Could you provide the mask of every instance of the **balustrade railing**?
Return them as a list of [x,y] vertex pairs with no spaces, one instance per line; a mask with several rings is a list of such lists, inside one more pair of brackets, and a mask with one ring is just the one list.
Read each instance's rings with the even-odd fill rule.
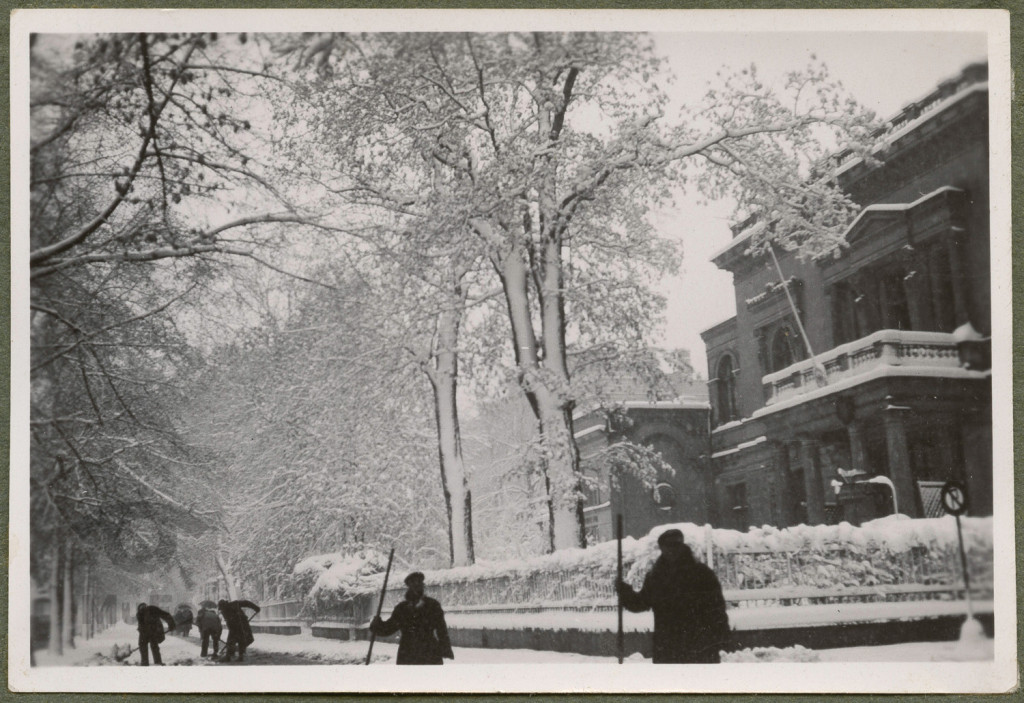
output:
[[814,368],[824,369],[824,384],[828,385],[887,367],[956,369],[960,367],[960,358],[954,335],[946,333],[891,330],[881,330],[868,336],[840,346],[776,372],[764,376],[762,382],[766,388],[766,407],[771,405],[812,392],[820,388],[819,378],[821,374]]

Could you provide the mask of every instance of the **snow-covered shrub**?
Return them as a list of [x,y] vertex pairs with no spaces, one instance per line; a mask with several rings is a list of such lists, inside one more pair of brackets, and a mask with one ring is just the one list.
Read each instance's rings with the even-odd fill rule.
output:
[[[335,553],[311,556],[300,561],[293,569],[293,581],[298,591],[304,594],[304,609],[308,614],[337,609],[351,601],[353,597],[379,587],[379,581],[371,579],[386,570],[387,557],[379,552],[367,549],[353,554]],[[370,585],[365,584],[370,578]]]
[[[681,529],[696,558],[707,563],[709,546],[712,564],[725,589],[798,587],[834,589],[895,584],[960,584],[955,521],[952,517],[913,520],[895,515],[855,527],[851,524],[755,528],[742,532],[685,523],[659,526],[640,539],[623,539],[624,579],[638,588],[658,556],[657,537],[668,528]],[[428,591],[448,608],[472,605],[501,605],[518,606],[551,604],[582,605],[613,602],[617,544],[611,540],[585,549],[568,549],[524,560],[478,563],[474,565],[425,572]],[[378,553],[356,564],[350,556],[324,555],[303,560],[295,569],[296,578],[306,583],[307,603],[322,608],[350,601],[353,596],[374,594],[380,590],[386,560]],[[965,544],[970,562],[972,588],[992,588],[992,518],[962,518]],[[401,597],[403,574],[392,575],[389,603]]]

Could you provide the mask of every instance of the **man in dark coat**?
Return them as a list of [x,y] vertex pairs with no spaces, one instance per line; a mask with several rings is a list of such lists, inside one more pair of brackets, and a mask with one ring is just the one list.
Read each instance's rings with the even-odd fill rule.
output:
[[175,610],[174,617],[176,624],[176,633],[184,637],[190,636],[189,635],[194,623],[193,613],[191,607],[181,603]]
[[219,643],[222,631],[222,625],[220,617],[215,609],[206,607],[202,607],[198,612],[196,619],[196,623],[199,629],[201,640],[201,656],[206,658],[211,641],[212,643],[212,656],[217,657],[218,653]]
[[154,605],[140,603],[137,608],[137,627],[139,635],[138,644],[142,666],[149,666],[149,654],[151,649],[154,665],[162,665],[162,661],[159,646],[165,640],[165,631],[160,620],[167,622],[168,626],[167,631],[172,631],[175,627],[175,622],[171,614]]
[[404,579],[407,589],[404,600],[396,606],[390,618],[384,622],[376,615],[371,623],[371,631],[378,636],[389,636],[400,629],[401,633],[396,662],[400,665],[441,665],[443,658],[454,659],[442,608],[438,601],[424,595],[424,574],[415,571]]
[[652,609],[654,616],[653,663],[720,663],[720,650],[729,640],[729,628],[724,599],[720,583],[712,570],[695,559],[691,550],[684,542],[682,533],[676,529],[669,529],[657,538],[662,553],[646,577],[639,593],[623,581],[617,581],[616,586],[622,605],[633,613]]
[[238,648],[238,662],[243,661],[246,648],[253,643],[254,639],[249,622],[249,617],[244,614],[241,608],[248,608],[257,613],[261,610],[259,606],[247,600],[237,600],[233,601],[222,600],[218,601],[218,608],[223,617],[228,629],[225,655],[220,661],[230,661]]

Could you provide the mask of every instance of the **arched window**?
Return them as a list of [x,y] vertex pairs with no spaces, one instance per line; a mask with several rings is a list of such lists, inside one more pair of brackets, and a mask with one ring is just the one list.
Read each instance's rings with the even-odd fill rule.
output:
[[735,369],[732,356],[725,353],[719,360],[716,373],[717,379],[716,405],[719,424],[737,419],[737,413],[735,393]]
[[783,369],[804,358],[803,349],[801,342],[794,330],[789,325],[784,325],[776,330],[772,338],[770,350],[771,356],[771,366],[770,371],[774,372]]

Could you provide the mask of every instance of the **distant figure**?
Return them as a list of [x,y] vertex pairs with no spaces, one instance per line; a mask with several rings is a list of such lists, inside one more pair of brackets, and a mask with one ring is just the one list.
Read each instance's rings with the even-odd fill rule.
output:
[[176,623],[176,633],[183,637],[189,636],[192,627],[194,623],[193,613],[191,607],[186,604],[180,604],[176,609],[174,613],[174,619]]
[[261,610],[259,606],[247,600],[237,600],[233,601],[221,600],[218,603],[218,608],[223,617],[228,629],[225,656],[219,661],[226,662],[232,660],[237,646],[238,652],[238,662],[243,661],[246,648],[255,641],[249,623],[249,618],[242,612],[242,608],[252,609],[256,614]]
[[165,639],[165,631],[161,624],[161,620],[168,622],[168,632],[173,631],[175,627],[175,622],[171,614],[154,605],[148,605],[144,602],[138,604],[136,616],[139,636],[138,645],[142,666],[149,666],[149,653],[151,648],[154,665],[163,665],[162,661],[159,646]]
[[386,622],[376,615],[371,622],[371,631],[378,636],[388,636],[400,630],[401,634],[396,661],[397,665],[441,665],[443,658],[454,659],[442,608],[438,601],[424,595],[424,574],[415,571],[405,578],[407,589],[404,600],[396,606],[390,618]]
[[196,616],[196,624],[198,628],[201,639],[201,656],[206,657],[208,653],[210,643],[212,642],[212,656],[217,658],[222,629],[222,625],[220,617],[216,609],[209,607],[201,607]]
[[633,612],[654,610],[653,663],[720,663],[720,650],[729,640],[729,628],[724,599],[720,583],[712,570],[695,559],[691,550],[684,542],[682,533],[676,529],[669,529],[657,538],[661,554],[646,577],[639,593],[622,581],[616,581],[616,589],[623,606]]

